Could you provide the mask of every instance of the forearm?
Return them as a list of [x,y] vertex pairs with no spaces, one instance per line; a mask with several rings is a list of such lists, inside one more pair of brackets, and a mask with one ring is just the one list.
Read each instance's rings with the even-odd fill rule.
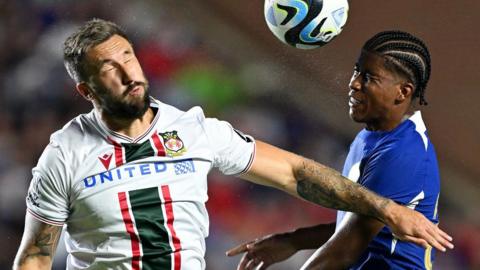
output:
[[54,255],[52,250],[39,247],[34,245],[30,245],[30,246],[20,249],[15,259],[13,269],[17,270],[40,269],[51,269],[53,257]]
[[34,258],[30,257],[28,257],[24,259],[26,260],[15,262],[13,268],[15,270],[50,270],[52,266],[52,262],[51,258],[43,257],[38,257]]
[[395,205],[390,199],[384,198],[370,191],[364,187],[345,178],[338,172],[328,167],[308,159],[304,159],[294,171],[295,178],[297,182],[296,190],[299,196],[307,200],[326,207],[363,214],[369,216],[375,217],[385,223],[390,219],[391,208]]
[[343,218],[342,224],[335,234],[321,247],[315,252],[305,264],[302,270],[327,269],[347,269],[357,262],[372,240],[384,226],[384,224],[373,218],[352,213],[347,213]]
[[347,254],[329,254],[322,249],[317,250],[301,269],[302,270],[330,270],[347,269],[355,263],[355,259]]
[[28,213],[26,217],[24,234],[12,268],[16,270],[31,269],[51,269],[52,265],[53,259],[61,232],[62,227],[50,225],[36,220]]
[[22,243],[15,259],[13,269],[17,270],[36,269],[51,269],[53,258],[57,243],[49,234],[50,233],[46,232],[42,235],[40,235],[38,239],[35,239],[29,243]]
[[299,228],[295,230],[290,232],[284,233],[284,236],[291,244],[297,251],[307,249],[317,249],[327,241],[332,236],[335,231],[335,226],[334,222],[329,224],[320,224],[315,226],[303,228]]

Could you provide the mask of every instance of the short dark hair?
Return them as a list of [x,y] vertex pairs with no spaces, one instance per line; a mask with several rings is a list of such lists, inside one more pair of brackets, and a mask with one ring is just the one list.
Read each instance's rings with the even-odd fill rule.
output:
[[418,38],[406,32],[398,31],[385,31],[377,34],[368,40],[363,46],[363,50],[379,54],[385,57],[387,61],[387,65],[397,72],[403,75],[413,83],[415,87],[415,90],[412,99],[419,97],[419,101],[420,105],[427,105],[424,95],[431,71],[431,63],[430,54],[424,42]]
[[126,39],[131,43],[123,29],[115,23],[101,19],[95,18],[94,19],[87,21],[84,25],[79,28],[65,40],[63,49],[64,55],[64,64],[70,77],[77,82],[85,81],[89,78],[86,73],[82,62],[86,52],[91,48],[107,40],[116,34]]

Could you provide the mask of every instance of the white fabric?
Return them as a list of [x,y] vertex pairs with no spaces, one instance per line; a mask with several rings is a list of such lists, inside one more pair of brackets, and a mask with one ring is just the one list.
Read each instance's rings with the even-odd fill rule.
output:
[[[226,174],[237,174],[248,170],[254,155],[254,141],[249,137],[240,136],[227,122],[206,118],[201,108],[195,107],[186,112],[152,99],[151,106],[159,109],[150,129],[142,136],[135,140],[108,130],[94,111],[77,117],[51,136],[51,140],[33,171],[33,177],[27,198],[27,208],[30,213],[44,222],[56,225],[65,225],[67,249],[69,253],[67,264],[69,269],[131,269],[132,247],[131,238],[126,229],[119,200],[119,193],[140,189],[167,185],[170,189],[174,219],[173,227],[180,241],[182,269],[205,269],[204,255],[205,251],[204,238],[208,236],[209,221],[205,205],[207,198],[207,175],[213,166]],[[176,131],[186,150],[177,155],[151,156],[132,161],[117,167],[114,146],[109,140],[119,143],[134,143],[141,144],[149,140],[153,148],[152,134]],[[165,142],[162,138],[162,144],[165,149]]]

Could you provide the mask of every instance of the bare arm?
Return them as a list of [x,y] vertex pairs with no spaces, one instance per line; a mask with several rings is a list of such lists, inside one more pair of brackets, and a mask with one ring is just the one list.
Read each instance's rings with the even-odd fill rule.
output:
[[384,226],[384,224],[374,218],[356,214],[354,213],[347,213],[345,217],[345,223],[326,243],[315,252],[305,264],[302,269],[304,270],[327,269],[346,269],[355,263],[368,246],[369,242],[375,237]]
[[252,241],[241,244],[227,251],[226,256],[235,256],[242,253],[245,253],[240,261],[237,270],[255,269],[260,270],[266,269],[271,265],[286,260],[298,251],[305,249],[317,249],[327,241],[331,237],[335,230],[335,223],[323,224],[305,228],[300,228],[290,232],[269,235]]
[[251,168],[244,178],[259,184],[276,187],[293,195],[326,207],[353,212],[376,218],[389,226],[399,239],[416,243],[425,247],[429,244],[444,252],[446,247],[453,248],[450,237],[427,219],[419,213],[395,203],[391,200],[380,196],[370,191],[364,187],[345,178],[338,172],[326,166],[259,141],[257,141],[257,153]]
[[62,228],[61,226],[56,226],[47,224],[35,219],[32,215],[27,212],[25,220],[25,227],[24,232],[20,246],[15,259],[13,269],[17,270],[30,269],[51,269],[54,256]]

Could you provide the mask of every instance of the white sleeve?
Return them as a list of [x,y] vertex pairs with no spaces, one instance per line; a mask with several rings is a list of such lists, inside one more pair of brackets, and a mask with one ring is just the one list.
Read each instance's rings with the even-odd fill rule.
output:
[[66,221],[69,212],[68,207],[69,203],[68,198],[69,198],[66,186],[66,169],[67,165],[60,149],[55,143],[51,142],[46,148],[42,154],[36,167],[32,171],[33,177],[31,181],[26,200],[27,206],[27,210],[36,218],[48,224],[61,226]]
[[253,138],[235,129],[227,122],[212,118],[206,118],[203,122],[203,126],[209,142],[214,154],[214,162],[213,166],[218,168],[223,173],[229,175],[241,174],[248,171],[253,161],[255,154],[255,142]]

